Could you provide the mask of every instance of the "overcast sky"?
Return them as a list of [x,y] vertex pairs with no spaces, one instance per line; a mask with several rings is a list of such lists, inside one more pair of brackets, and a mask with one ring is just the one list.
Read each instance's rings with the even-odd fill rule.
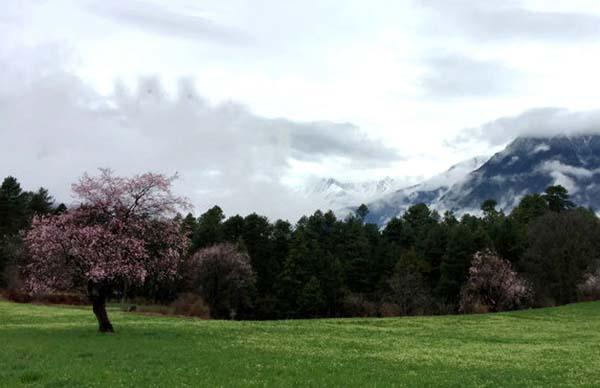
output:
[[467,0],[314,1],[244,0],[80,1],[4,0],[0,12],[0,175],[16,175],[26,188],[47,187],[61,200],[68,200],[69,184],[81,173],[108,166],[125,175],[150,170],[179,174],[178,190],[192,199],[199,214],[212,204],[220,204],[228,214],[256,211],[271,216],[292,218],[321,205],[300,198],[288,188],[313,175],[349,180],[366,180],[394,176],[411,183],[443,171],[452,164],[473,156],[495,152],[516,136],[598,130],[600,91],[600,0],[471,1]]

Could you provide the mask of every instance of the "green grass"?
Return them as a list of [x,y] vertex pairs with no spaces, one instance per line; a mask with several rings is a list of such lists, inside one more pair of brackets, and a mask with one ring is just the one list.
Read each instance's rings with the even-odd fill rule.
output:
[[584,303],[562,307],[500,314],[382,319],[305,320],[270,322],[233,322],[145,316],[115,311],[110,312],[117,331],[115,335],[97,334],[94,318],[89,309],[21,305],[0,301],[0,386],[78,387],[163,386],[275,386],[368,386],[379,387],[402,386],[486,387],[507,386],[600,386],[600,303]]

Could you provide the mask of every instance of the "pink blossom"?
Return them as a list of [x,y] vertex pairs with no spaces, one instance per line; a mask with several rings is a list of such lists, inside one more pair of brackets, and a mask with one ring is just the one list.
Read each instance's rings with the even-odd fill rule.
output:
[[78,206],[62,214],[34,218],[30,230],[25,233],[24,240],[28,255],[28,261],[24,268],[27,289],[34,293],[85,287],[90,283],[106,285],[125,280],[131,284],[141,284],[151,273],[158,279],[165,279],[174,277],[183,254],[187,248],[188,239],[180,231],[179,224],[170,217],[180,208],[190,207],[187,201],[172,194],[170,188],[173,179],[157,174],[147,173],[129,178],[117,177],[109,170],[103,169],[98,177],[92,177],[86,174],[73,187],[73,192],[78,201]]

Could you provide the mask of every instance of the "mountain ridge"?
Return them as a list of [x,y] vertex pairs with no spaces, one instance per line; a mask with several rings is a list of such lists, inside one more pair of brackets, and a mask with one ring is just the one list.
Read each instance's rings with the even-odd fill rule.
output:
[[569,191],[573,201],[579,205],[594,208],[600,208],[600,135],[559,135],[548,137],[519,137],[514,140],[503,150],[495,154],[484,163],[467,174],[464,179],[457,181],[441,195],[435,189],[424,193],[415,200],[402,203],[390,201],[384,205],[385,197],[368,205],[373,211],[367,221],[382,225],[392,217],[400,215],[407,206],[423,202],[432,208],[441,212],[448,210],[459,214],[479,212],[481,203],[488,199],[496,200],[500,209],[508,211],[515,207],[524,195],[542,192],[549,186],[561,184]]

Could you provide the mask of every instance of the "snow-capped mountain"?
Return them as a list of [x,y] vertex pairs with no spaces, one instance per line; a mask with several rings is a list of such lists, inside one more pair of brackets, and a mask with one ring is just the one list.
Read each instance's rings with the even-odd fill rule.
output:
[[547,186],[559,184],[568,189],[574,202],[579,205],[600,208],[600,135],[580,135],[578,136],[558,136],[546,138],[520,137],[516,139],[502,151],[496,154],[486,163],[478,169],[469,174],[467,179],[453,186],[451,190],[441,198],[438,205],[443,208],[458,211],[479,209],[481,202],[487,199],[495,199],[503,210],[511,210],[525,194],[543,192]]
[[388,177],[380,180],[361,182],[344,182],[331,178],[315,178],[309,181],[302,191],[302,195],[308,198],[314,198],[320,200],[325,208],[329,208],[335,211],[352,207],[358,204],[371,202],[392,191],[396,190],[401,185],[401,181]]
[[446,171],[442,173],[413,186],[402,188],[381,196],[380,198],[368,204],[370,212],[366,221],[383,225],[391,218],[400,215],[409,207],[418,203],[425,203],[435,208],[437,203],[448,193],[453,186],[466,179],[471,172],[477,169],[485,163],[489,158],[488,156],[479,156],[464,161],[451,167]]
[[580,135],[578,136],[528,137],[517,138],[504,149],[487,160],[478,158],[454,166],[444,173],[418,185],[396,191],[368,204],[370,211],[367,221],[383,225],[392,217],[400,215],[410,206],[419,203],[424,203],[441,212],[451,210],[459,214],[467,212],[478,212],[482,202],[488,199],[495,199],[503,210],[510,211],[520,200],[526,194],[543,192],[548,186],[559,184],[568,189],[573,201],[579,205],[600,209],[600,135]]

